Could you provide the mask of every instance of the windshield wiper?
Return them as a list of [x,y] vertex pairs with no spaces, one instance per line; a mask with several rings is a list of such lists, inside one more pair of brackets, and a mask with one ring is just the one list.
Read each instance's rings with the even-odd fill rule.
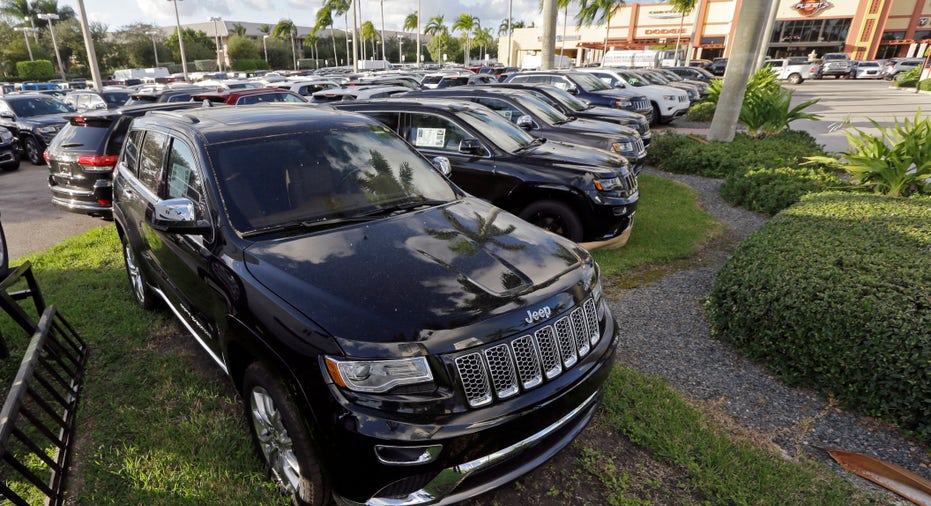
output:
[[243,232],[243,238],[272,233],[286,232],[296,230],[313,230],[330,228],[350,224],[369,222],[381,217],[394,215],[425,207],[430,207],[446,203],[446,201],[438,200],[420,200],[403,202],[393,205],[377,208],[364,213],[342,217],[324,217],[312,219],[294,221],[273,225],[266,226]]
[[527,144],[522,146],[515,151],[518,152],[526,150],[540,145],[546,142],[546,139],[541,137],[536,137],[531,141]]

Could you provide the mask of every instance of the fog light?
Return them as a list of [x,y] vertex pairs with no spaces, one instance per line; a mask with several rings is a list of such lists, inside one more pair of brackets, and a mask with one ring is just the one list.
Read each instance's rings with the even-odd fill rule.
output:
[[401,466],[425,464],[433,461],[438,457],[442,450],[442,445],[418,446],[399,446],[375,445],[375,452],[378,459],[382,464]]

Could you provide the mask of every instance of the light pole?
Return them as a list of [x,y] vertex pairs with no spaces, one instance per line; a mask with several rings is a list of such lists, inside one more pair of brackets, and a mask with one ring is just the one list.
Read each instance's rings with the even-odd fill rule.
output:
[[209,20],[213,22],[215,31],[216,50],[217,56],[217,62],[219,71],[223,72],[223,62],[221,59],[220,54],[221,52],[220,39],[217,22],[222,21],[222,18],[218,17],[210,17]]
[[399,57],[398,62],[399,60],[399,64],[403,64],[404,60],[403,49],[403,35],[399,33],[397,37],[398,39]]
[[176,17],[177,33],[179,41],[179,47],[182,64],[183,75],[185,82],[188,82],[188,70],[185,52],[178,8],[178,0],[166,0],[172,2],[173,2]]
[[57,41],[51,20],[56,20],[60,17],[54,13],[38,13],[37,18],[45,20],[48,22],[49,28],[52,38],[54,48],[62,80],[67,82],[67,80],[57,44]]
[[31,50],[31,46],[28,37],[28,33],[33,32],[33,33],[37,31],[37,29],[29,27],[15,27],[14,30],[23,32],[26,45],[30,60],[30,61],[34,61],[33,54]]
[[267,34],[263,36],[263,47],[266,64],[268,64],[267,42],[267,40],[270,37]]
[[385,33],[384,3],[384,0],[380,0],[381,16],[381,38],[383,42],[381,46],[382,50],[382,60],[387,61],[386,54]]
[[155,60],[155,67],[159,67],[158,55],[157,50],[156,39],[156,35],[160,33],[155,30],[151,31],[147,31],[146,34],[151,36],[152,40],[154,56]]

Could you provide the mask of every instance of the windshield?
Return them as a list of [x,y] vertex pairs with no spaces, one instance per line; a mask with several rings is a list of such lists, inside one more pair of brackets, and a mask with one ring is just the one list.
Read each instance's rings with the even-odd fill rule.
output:
[[545,122],[551,124],[559,124],[569,121],[568,117],[551,106],[545,103],[533,96],[522,94],[514,97],[517,102],[532,114],[536,116]]
[[458,116],[472,127],[485,135],[505,151],[513,153],[529,145],[535,139],[531,135],[503,117],[503,116],[488,109],[475,107],[464,112]]
[[580,72],[572,75],[572,79],[579,88],[586,92],[606,90],[612,89],[611,87],[598,78],[593,75]]
[[296,223],[343,221],[370,215],[374,212],[411,204],[445,202],[457,199],[456,193],[443,176],[390,130],[380,126],[367,125],[295,132],[279,135],[244,139],[211,145],[210,153],[221,194],[234,227],[241,232],[265,229]]
[[26,117],[74,112],[75,110],[63,102],[49,97],[37,97],[20,100],[10,100],[9,105],[13,110],[17,116]]
[[660,76],[650,72],[643,72],[642,75],[645,80],[649,83],[660,85],[664,85],[670,83]]
[[549,86],[544,86],[545,92],[547,94],[555,100],[572,110],[577,112],[586,110],[590,108],[590,104],[583,100],[560,88]]
[[642,87],[652,84],[639,74],[632,73],[626,72],[619,72],[619,74],[629,85],[637,87]]

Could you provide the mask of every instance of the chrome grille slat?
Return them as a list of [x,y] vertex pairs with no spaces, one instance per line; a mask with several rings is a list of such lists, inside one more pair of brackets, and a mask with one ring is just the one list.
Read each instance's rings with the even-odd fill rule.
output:
[[558,319],[554,326],[556,330],[556,337],[565,368],[569,368],[577,362],[578,358],[576,347],[575,340],[572,334],[571,322],[568,316]]
[[519,390],[516,373],[511,358],[509,344],[501,344],[485,350],[485,355],[495,392],[498,397],[503,399],[517,394]]
[[596,305],[594,299],[589,299],[554,321],[537,329],[531,334],[525,334],[485,348],[458,356],[454,361],[463,390],[470,406],[476,408],[490,404],[496,399],[504,399],[518,395],[522,391],[529,390],[557,377],[577,363],[579,359],[589,354],[600,338],[600,331]]

